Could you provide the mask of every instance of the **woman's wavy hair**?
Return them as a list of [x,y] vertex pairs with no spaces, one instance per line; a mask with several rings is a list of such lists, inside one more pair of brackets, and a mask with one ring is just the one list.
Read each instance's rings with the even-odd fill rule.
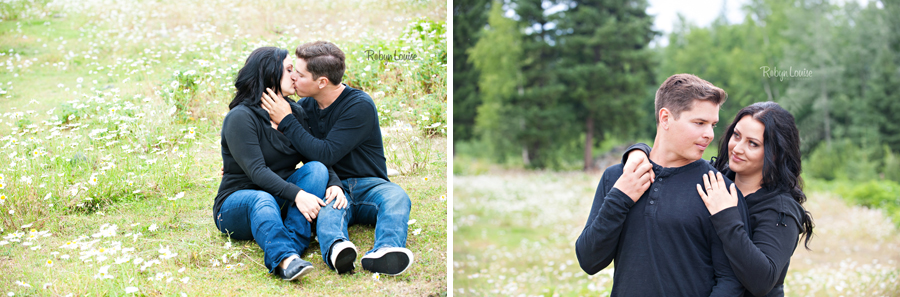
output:
[[236,89],[235,97],[229,105],[229,111],[241,104],[249,106],[257,106],[261,104],[261,98],[266,88],[272,89],[276,94],[281,93],[281,82],[283,75],[284,60],[288,54],[287,50],[274,47],[262,47],[253,51],[247,59],[243,67],[237,74],[234,85]]
[[[801,158],[799,132],[792,114],[776,103],[771,101],[754,103],[740,110],[737,114],[720,141],[718,155],[713,165],[721,172],[728,168],[729,153],[728,144],[733,135],[736,123],[746,116],[750,116],[764,125],[764,161],[763,165],[761,187],[771,191],[781,190],[789,192],[793,198],[802,206],[807,197],[802,191],[803,183],[801,176]],[[814,224],[810,213],[803,208],[803,216],[801,220],[802,233],[805,237],[805,247],[809,249],[808,245],[813,233]]]

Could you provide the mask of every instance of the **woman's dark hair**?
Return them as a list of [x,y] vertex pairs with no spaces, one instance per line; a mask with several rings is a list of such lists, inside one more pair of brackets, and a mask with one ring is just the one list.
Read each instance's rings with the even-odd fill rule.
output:
[[270,88],[277,94],[281,93],[281,82],[283,75],[283,62],[288,54],[287,50],[274,47],[262,47],[253,51],[247,59],[242,69],[238,73],[234,85],[237,90],[234,98],[229,105],[229,111],[240,104],[251,106],[260,105],[262,95],[266,88]]
[[[806,201],[806,197],[802,190],[803,184],[801,176],[801,158],[799,132],[792,114],[776,103],[770,101],[755,103],[740,110],[726,131],[724,136],[720,141],[718,155],[714,163],[714,167],[721,171],[728,169],[728,144],[733,135],[736,124],[746,116],[750,116],[764,125],[764,160],[762,174],[761,187],[771,191],[781,190],[788,191],[791,195],[801,206]],[[805,237],[805,247],[809,249],[808,245],[813,233],[814,224],[810,213],[804,207],[801,222],[802,232]]]

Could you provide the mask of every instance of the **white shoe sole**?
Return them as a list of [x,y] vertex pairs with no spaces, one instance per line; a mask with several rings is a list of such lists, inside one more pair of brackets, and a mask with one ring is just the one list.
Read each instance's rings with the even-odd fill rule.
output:
[[397,275],[404,272],[410,267],[414,260],[413,254],[407,248],[381,248],[375,252],[364,256],[361,261],[363,269],[387,275]]
[[[355,246],[351,243],[340,246],[343,247],[338,251],[332,251],[331,258],[332,265],[336,271],[340,274],[346,273],[351,271],[355,269],[354,263],[356,260],[358,254]],[[337,244],[344,243],[342,242]],[[337,254],[333,253],[337,252]]]

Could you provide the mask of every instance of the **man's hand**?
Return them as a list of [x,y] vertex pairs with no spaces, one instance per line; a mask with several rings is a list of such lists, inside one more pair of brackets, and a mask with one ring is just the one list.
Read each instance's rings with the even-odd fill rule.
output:
[[307,221],[312,222],[313,219],[316,219],[318,213],[321,207],[326,205],[324,201],[314,195],[311,194],[302,190],[297,194],[295,200],[295,204],[299,211],[303,214]]
[[[613,187],[618,189],[630,197],[636,203],[647,189],[648,189],[652,182],[651,176],[655,176],[652,170],[652,165],[646,157],[641,158],[636,156],[629,155],[629,157],[623,168],[623,173],[616,182]],[[643,152],[639,154],[643,157]]]
[[326,205],[332,201],[332,200],[337,199],[337,200],[333,205],[333,209],[342,209],[347,206],[348,203],[342,188],[338,186],[331,186],[326,189],[325,195],[326,199],[325,201]]
[[276,125],[280,123],[283,118],[292,112],[290,106],[287,101],[280,95],[275,94],[270,88],[266,88],[266,92],[263,93],[261,101],[262,101],[261,107],[269,113],[272,123],[273,121]]
[[721,173],[711,174],[714,172],[710,171],[709,173],[702,176],[702,179],[706,188],[706,193],[698,183],[697,186],[697,191],[707,207],[711,216],[727,208],[737,206],[738,202],[738,197],[736,187],[734,183],[732,183],[730,193],[725,184],[724,179]]

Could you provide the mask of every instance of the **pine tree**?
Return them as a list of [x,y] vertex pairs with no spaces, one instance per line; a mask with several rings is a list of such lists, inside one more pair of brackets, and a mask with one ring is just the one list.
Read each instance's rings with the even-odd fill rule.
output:
[[557,46],[562,54],[556,71],[566,87],[560,95],[566,103],[574,106],[585,136],[584,151],[584,170],[595,170],[592,154],[592,148],[606,132],[629,133],[638,119],[643,119],[643,101],[654,99],[645,97],[645,86],[653,84],[651,53],[646,48],[657,33],[651,29],[653,19],[646,14],[646,1],[641,0],[621,1],[599,0],[562,1],[569,9],[558,12],[555,16],[559,21],[557,30],[560,34]]
[[453,79],[453,90],[454,94],[453,103],[454,108],[453,115],[454,124],[453,131],[454,141],[464,141],[472,138],[477,106],[481,104],[478,92],[478,72],[469,60],[467,50],[476,44],[479,38],[479,34],[487,24],[487,12],[490,4],[489,0],[462,0],[453,2],[454,33],[452,39],[454,52]]

